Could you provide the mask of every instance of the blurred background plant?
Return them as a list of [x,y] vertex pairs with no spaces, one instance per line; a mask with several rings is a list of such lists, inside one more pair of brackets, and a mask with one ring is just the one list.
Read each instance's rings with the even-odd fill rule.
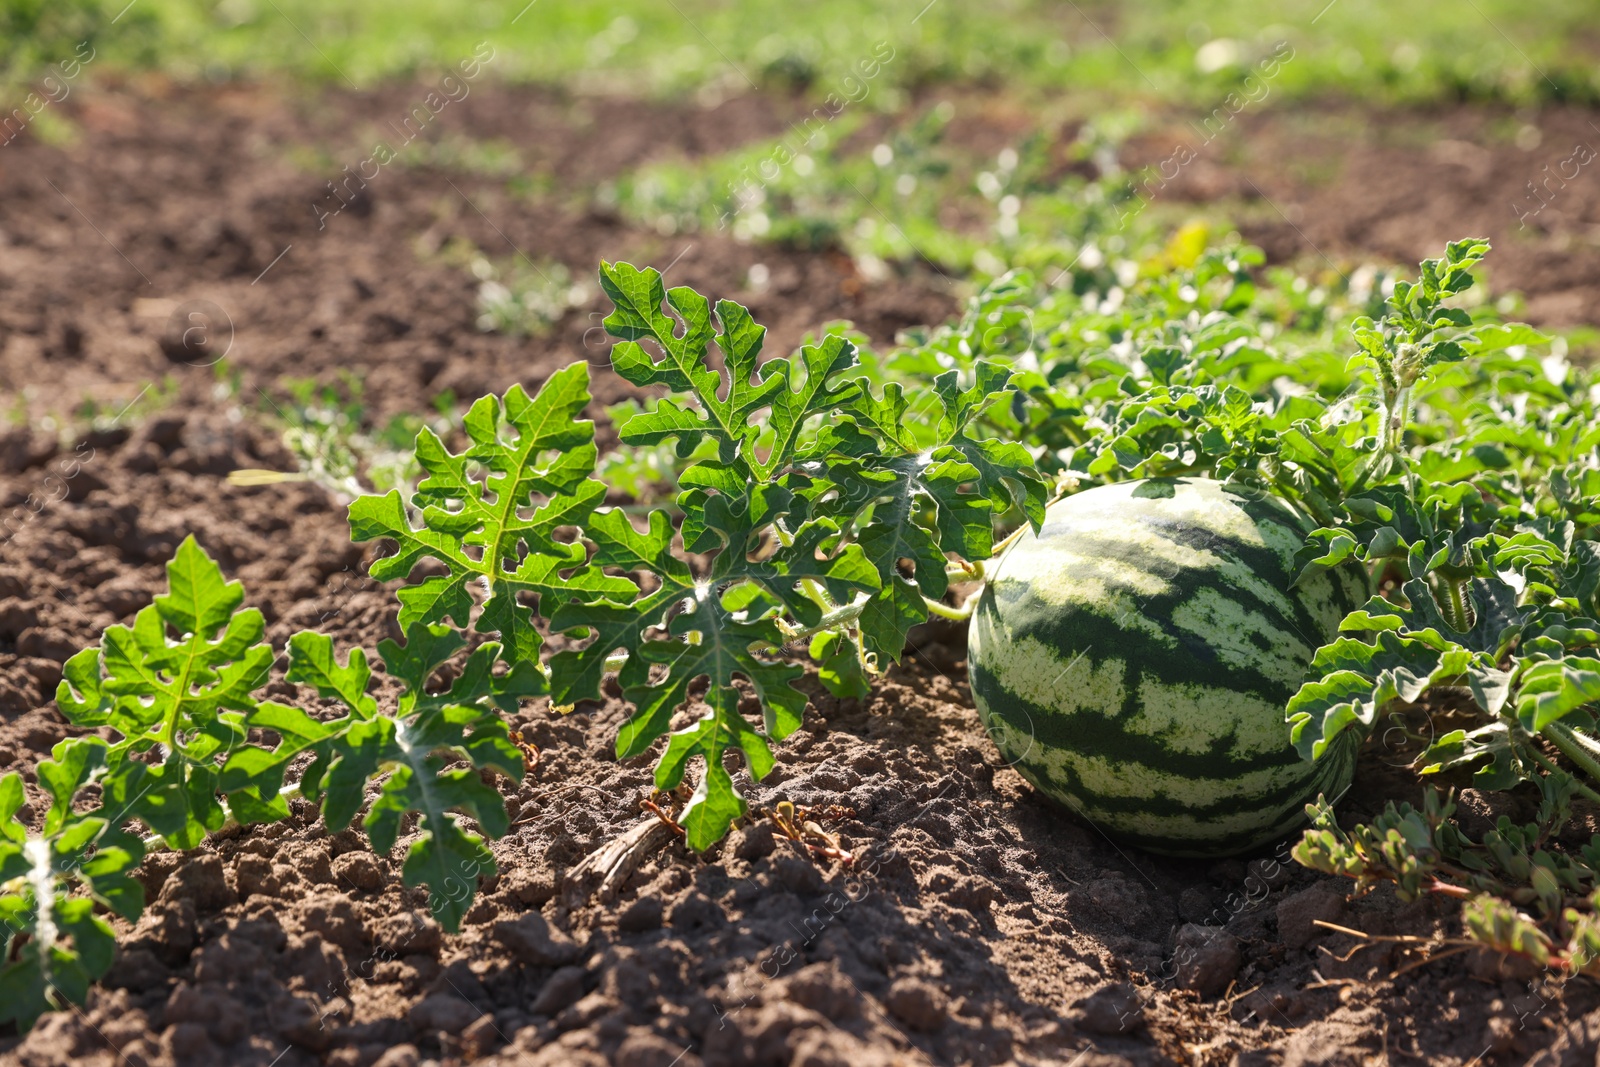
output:
[[1585,100],[1600,99],[1600,73],[1587,49],[1593,7],[1582,0],[1550,0],[1531,18],[1517,0],[1480,0],[1464,8],[1415,0],[1283,4],[1249,0],[1220,7],[1195,0],[1078,4],[1062,0],[1000,0],[990,3],[823,0],[799,6],[774,0],[585,3],[581,0],[541,0],[533,10],[498,0],[477,0],[445,6],[413,0],[139,0],[106,32],[122,0],[6,0],[0,7],[0,47],[9,50],[7,69],[23,78],[87,36],[118,64],[158,66],[183,81],[216,80],[280,70],[363,85],[450,65],[486,38],[500,50],[496,76],[632,94],[718,96],[751,88],[822,95],[835,89],[882,40],[896,51],[870,101],[874,110],[895,111],[916,91],[932,84],[1009,85],[1040,94],[1066,90],[1189,103],[1196,92],[1213,99],[1240,85],[1254,63],[1285,38],[1296,50],[1273,89],[1291,98],[1328,93],[1385,102]]
[[378,426],[369,426],[363,396],[363,384],[357,376],[345,372],[337,384],[319,384],[315,379],[290,379],[283,382],[290,395],[285,401],[275,401],[263,395],[257,416],[280,426],[284,445],[295,459],[298,469],[294,472],[254,469],[238,469],[229,475],[230,484],[258,485],[289,481],[311,481],[348,500],[371,491],[410,490],[420,475],[412,447],[417,433],[425,427],[447,434],[455,417],[456,399],[451,392],[442,393],[434,399],[434,413],[402,413]]

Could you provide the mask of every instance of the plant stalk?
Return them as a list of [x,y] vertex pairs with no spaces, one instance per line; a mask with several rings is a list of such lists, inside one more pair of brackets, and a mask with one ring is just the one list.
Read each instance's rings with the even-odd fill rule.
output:
[[[1529,752],[1537,762],[1548,771],[1554,773],[1565,773],[1552,761],[1537,749],[1530,746]],[[1577,790],[1595,803],[1600,804],[1600,793],[1580,780],[1574,779],[1574,784]],[[1553,744],[1554,739],[1550,738]]]
[[[1024,523],[994,546],[991,551],[990,562],[996,559],[1025,533],[1031,530],[1031,526],[1026,521]],[[969,565],[979,569],[980,575],[986,561],[974,561]],[[1057,496],[1056,500],[1062,499]],[[1050,503],[1055,503],[1054,499]]]
[[[1600,783],[1600,743],[1558,720],[1549,724],[1540,732],[1547,738],[1568,758],[1589,776],[1592,781]],[[1586,787],[1582,790],[1591,798],[1600,803],[1600,794]]]
[[984,589],[981,587],[969,594],[960,606],[952,607],[926,597],[923,598],[925,607],[931,615],[955,621],[964,621],[969,620]]
[[1401,450],[1406,422],[1406,417],[1411,399],[1411,387],[1401,385],[1388,399],[1386,418],[1385,442],[1389,451],[1397,453]]
[[1472,629],[1472,610],[1467,590],[1469,582],[1464,579],[1455,579],[1441,576],[1441,583],[1444,594],[1442,606],[1447,620],[1451,626],[1459,632],[1465,633]]
[[[826,630],[849,624],[859,618],[870,601],[870,597],[859,596],[851,603],[825,612],[816,625],[798,630],[788,636],[788,642],[799,642]],[[623,648],[609,654],[604,662],[603,672],[608,674],[620,671],[629,659],[629,652]]]

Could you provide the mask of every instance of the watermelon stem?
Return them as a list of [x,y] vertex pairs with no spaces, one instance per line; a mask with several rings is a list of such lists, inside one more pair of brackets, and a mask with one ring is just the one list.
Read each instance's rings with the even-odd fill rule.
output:
[[[1550,723],[1540,732],[1565,755],[1594,781],[1600,782],[1600,743],[1563,722],[1557,721]],[[1581,791],[1600,804],[1600,794],[1581,783],[1576,783]]]
[[[1261,473],[1280,496],[1314,519],[1319,526],[1334,526],[1339,524],[1341,517],[1325,505],[1321,495],[1298,484],[1293,474],[1275,457],[1263,457],[1261,464]],[[1333,459],[1321,445],[1307,438],[1305,443],[1331,463]]]
[[848,626],[858,620],[873,598],[864,594],[859,594],[851,603],[825,611],[816,624],[808,627],[794,629],[792,633],[785,632],[790,642],[795,642],[809,638],[824,631]]
[[1473,625],[1472,610],[1467,590],[1468,580],[1449,577],[1438,573],[1440,591],[1444,594],[1441,605],[1442,612],[1449,623],[1457,632],[1465,633],[1471,630]]
[[953,607],[926,597],[923,598],[925,606],[930,614],[954,621],[966,621],[971,617],[982,590],[982,586],[968,595],[960,606]]
[[[1535,761],[1548,771],[1554,774],[1565,774],[1563,770],[1535,747],[1529,746],[1528,751]],[[1600,805],[1600,793],[1596,791],[1577,779],[1573,779],[1573,785],[1577,790],[1596,803]],[[1554,738],[1548,738],[1554,744]]]
[[946,577],[960,581],[982,581],[984,577],[984,567],[982,563],[969,563],[964,560],[957,560],[948,564],[945,571]]
[[[990,560],[996,559],[1026,533],[1033,529],[1029,523],[1025,522],[992,547],[990,554]],[[975,572],[981,580],[984,572],[984,560],[964,561],[958,563],[966,572]],[[1065,492],[1057,494],[1045,503],[1046,508],[1065,498]]]
[[1401,449],[1411,400],[1411,389],[1407,384],[1393,390],[1386,398],[1387,414],[1386,422],[1387,428],[1386,441],[1389,451],[1398,453]]

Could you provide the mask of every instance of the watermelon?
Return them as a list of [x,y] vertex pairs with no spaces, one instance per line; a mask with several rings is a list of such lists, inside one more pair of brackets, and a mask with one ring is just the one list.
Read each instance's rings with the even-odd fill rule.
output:
[[1320,792],[1332,799],[1349,787],[1358,739],[1349,731],[1316,762],[1303,761],[1291,745],[1284,707],[1301,684],[1316,649],[1333,638],[1344,615],[1367,600],[1369,583],[1358,564],[1316,573],[1295,586],[1295,557],[1312,525],[1280,499],[1201,478],[1139,480],[1093,488],[1052,504],[1037,535],[1025,534],[996,562],[973,615],[969,636],[969,671],[973,698],[985,726],[1004,758],[1043,794],[1062,803],[1112,839],[1168,855],[1212,857],[1248,853],[1302,825],[1304,805]]

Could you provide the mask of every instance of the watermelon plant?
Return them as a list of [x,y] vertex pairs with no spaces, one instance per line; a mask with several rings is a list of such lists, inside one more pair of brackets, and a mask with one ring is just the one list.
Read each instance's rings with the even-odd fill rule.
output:
[[[1053,654],[1030,683],[1048,707],[1078,700],[1085,678],[1091,707],[1117,690],[1115,678],[1081,674],[1088,638],[1023,590],[1044,587],[1023,559],[996,565],[973,636],[974,693],[1006,756],[1064,800],[1094,799],[1096,820],[1155,846],[1188,852],[1248,845],[1193,816],[1209,802],[1264,838],[1306,816],[1317,824],[1296,855],[1325,871],[1433,870],[1425,889],[1474,895],[1470,935],[1497,948],[1584,936],[1562,909],[1593,909],[1585,858],[1561,868],[1543,848],[1564,809],[1534,828],[1507,826],[1476,846],[1505,856],[1507,881],[1467,879],[1446,863],[1422,834],[1396,836],[1416,813],[1392,812],[1374,837],[1339,838],[1326,800],[1293,812],[1308,792],[1346,780],[1353,746],[1397,708],[1442,688],[1455,696],[1415,763],[1424,775],[1469,775],[1479,788],[1508,789],[1523,782],[1596,799],[1600,767],[1594,732],[1597,565],[1593,530],[1600,500],[1600,456],[1593,379],[1544,349],[1550,338],[1471,302],[1474,270],[1489,245],[1469,238],[1421,265],[1417,282],[1396,279],[1355,298],[1369,311],[1351,322],[1354,356],[1333,343],[1286,350],[1270,341],[1287,318],[1337,322],[1315,303],[1258,293],[1253,250],[1228,247],[1190,256],[1187,268],[1162,261],[1130,289],[1038,289],[1022,275],[1003,278],[976,298],[967,316],[868,366],[910,396],[948,380],[952,389],[1007,368],[1007,395],[977,410],[968,432],[1025,445],[1069,513],[1080,488],[1113,481],[1129,492],[1116,534],[1142,529],[1132,493],[1159,484],[1220,487],[1233,501],[1289,510],[1295,552],[1259,569],[1296,607],[1319,606],[1293,627],[1300,641],[1276,666],[1278,713],[1198,731],[1205,714],[1146,715],[1151,735],[1132,738],[1109,715],[1089,716],[1041,741],[1055,721],[1012,699],[1009,720],[997,713],[983,659],[1020,655],[1004,641],[984,642],[1001,624],[1005,599],[1026,605],[1017,627],[1052,634]],[[1193,572],[1158,551],[1123,559],[1117,578],[1144,595],[1109,610],[1080,582],[1060,598],[1088,606],[1083,622],[1174,625],[1177,603],[1159,604],[1151,589],[1187,583],[1201,591],[1223,572]],[[1301,756],[1297,799],[1286,761],[1278,793],[1258,794],[1221,758],[1184,764],[1185,747],[1247,734],[1285,761],[1291,742]],[[1050,784],[1048,772],[1099,756],[1098,779]],[[1076,577],[1114,568],[1119,550],[1100,519],[1099,554]],[[1265,655],[1219,683],[1259,686]],[[1144,793],[1151,763],[1189,773]],[[1050,552],[1023,533],[1011,552],[1048,560]],[[1384,862],[1360,860],[1361,840],[1388,842]],[[1131,658],[1180,674],[1183,656]],[[952,572],[982,580],[983,560],[959,559]],[[1521,929],[1503,917],[1539,901]],[[1582,956],[1553,950],[1542,958],[1582,962]],[[1037,566],[1051,576],[1063,571],[1059,557]],[[1211,638],[1232,636],[1219,613]],[[1503,852],[1513,836],[1527,858]],[[1199,545],[1216,538],[1199,523]]]
[[[1130,279],[1095,271],[1053,288],[1010,274],[979,293],[966,315],[881,358],[840,330],[806,342],[791,358],[762,361],[763,330],[739,304],[664,285],[658,271],[603,263],[614,370],[655,400],[629,411],[618,437],[674,495],[638,521],[598,477],[586,363],[478,401],[465,416],[460,452],[427,426],[416,437],[416,490],[358,497],[349,507],[352,537],[394,546],[370,571],[378,581],[429,573],[398,591],[402,642],[382,642],[383,685],[366,654],[309,631],[290,638],[285,679],[317,693],[306,707],[260,697],[275,662],[259,615],[191,538],[168,566],[170,592],[66,663],[57,703],[69,721],[93,732],[61,742],[37,771],[48,809],[30,818],[20,777],[0,778],[0,906],[10,930],[0,976],[5,1016],[21,1025],[84,995],[115,954],[107,910],[132,922],[144,905],[131,871],[151,848],[191,849],[221,827],[307,815],[337,830],[359,817],[375,847],[388,852],[416,812],[402,871],[448,929],[458,928],[508,820],[493,774],[518,779],[525,765],[502,716],[536,695],[562,710],[603,698],[611,674],[632,709],[616,740],[621,759],[657,750],[656,786],[675,791],[694,770],[697,785],[676,817],[690,846],[710,848],[748,808],[735,773],[761,779],[804,713],[802,649],[832,692],[861,697],[928,617],[970,618],[975,702],[1003,753],[1038,785],[1120,836],[1162,850],[1207,854],[1247,848],[1312,818],[1295,856],[1318,869],[1467,898],[1470,938],[1575,970],[1594,962],[1600,839],[1575,854],[1549,848],[1575,797],[1600,801],[1599,658],[1600,423],[1592,378],[1539,348],[1549,339],[1468,304],[1485,241],[1454,242],[1412,282],[1366,297],[1348,364],[1333,341],[1277,346],[1272,338],[1313,305],[1256,289],[1257,253],[1234,245],[1205,251],[1184,240]],[[1297,810],[1311,793],[1342,790],[1357,745],[1394,707],[1447,688],[1455,721],[1417,757],[1419,770],[1502,790],[1533,782],[1545,800],[1538,820],[1471,841],[1450,822],[1448,800],[1392,809],[1370,827],[1340,828],[1326,798]]]
[[[747,808],[723,760],[734,749],[756,779],[775,765],[770,745],[799,727],[806,700],[780,650],[808,639],[829,687],[858,694],[878,662],[899,657],[908,629],[941,609],[954,557],[980,561],[991,553],[996,513],[1042,514],[1046,489],[1025,448],[969,433],[981,408],[1009,395],[1010,371],[986,366],[973,386],[943,375],[926,398],[941,414],[928,420],[894,384],[877,392],[859,370],[855,344],[840,334],[803,347],[794,362],[759,363],[763,331],[739,305],[664,286],[657,271],[605,265],[601,280],[618,307],[605,324],[620,339],[612,362],[628,380],[681,392],[623,426],[623,441],[642,447],[677,440],[680,524],[656,511],[641,531],[622,508],[604,507],[592,423],[577,417],[590,402],[586,364],[561,369],[532,397],[519,387],[477,401],[463,421],[469,447],[454,454],[429,427],[418,432],[415,459],[424,474],[409,502],[398,491],[356,499],[349,512],[355,540],[390,539],[399,549],[370,568],[375,580],[406,576],[426,556],[448,570],[399,590],[402,643],[383,641],[377,650],[393,686],[380,698],[365,651],[338,656],[329,637],[305,631],[290,638],[286,677],[338,708],[332,715],[259,697],[276,655],[264,642],[264,621],[191,536],[168,566],[170,592],[67,662],[56,702],[70,723],[101,732],[60,742],[37,774],[52,803],[36,834],[19,817],[27,796],[17,774],[0,779],[0,905],[10,929],[0,989],[10,993],[1,1012],[25,1029],[43,1011],[81,1001],[114,959],[114,934],[98,908],[134,922],[144,907],[142,888],[128,874],[151,848],[194,848],[223,826],[287,819],[291,800],[308,801],[330,831],[357,818],[378,850],[392,851],[407,815],[420,815],[402,865],[405,884],[428,886],[431,911],[454,932],[495,860],[483,839],[508,830],[506,806],[485,773],[520,779],[525,764],[501,714],[543,694],[560,707],[602,698],[601,679],[615,672],[635,711],[618,738],[619,757],[646,752],[691,700],[706,710],[672,733],[655,773],[659,787],[675,789],[695,756],[703,758],[698,787],[678,816],[691,846],[710,847]],[[760,729],[743,717],[744,685],[764,706]],[[648,337],[666,354],[657,359],[637,342]],[[566,646],[545,658],[548,632]],[[448,662],[450,684],[429,684]]]
[[[1600,547],[1600,427],[1595,380],[1558,356],[1537,353],[1549,339],[1526,326],[1502,324],[1465,303],[1487,242],[1454,242],[1351,326],[1356,352],[1343,368],[1318,354],[1287,360],[1264,342],[1271,324],[1251,312],[1256,296],[1243,257],[1211,256],[1154,284],[1180,288],[1193,310],[1182,319],[1133,309],[1110,324],[1065,311],[1055,321],[1034,315],[1030,353],[1039,370],[1014,379],[1031,404],[988,410],[989,425],[1033,444],[1039,469],[1063,479],[1151,484],[1203,475],[1244,496],[1272,496],[1316,524],[1294,560],[1294,595],[1304,596],[1330,571],[1365,568],[1375,594],[1343,615],[1285,701],[1289,738],[1303,757],[1343,767],[1352,739],[1368,735],[1397,709],[1443,690],[1439,730],[1415,756],[1417,770],[1500,791],[1528,782],[1551,795],[1600,801],[1596,706],[1600,699]],[[1578,969],[1589,966],[1593,928],[1573,920],[1600,907],[1594,891],[1600,841],[1564,860],[1544,846],[1566,822],[1564,802],[1550,801],[1537,824],[1503,824],[1482,842],[1470,842],[1449,822],[1447,801],[1392,808],[1376,824],[1345,833],[1324,799],[1306,808],[1315,825],[1295,852],[1300,861],[1322,870],[1396,882],[1404,894],[1433,891],[1471,897],[1468,931],[1478,942]],[[1069,735],[1017,757],[1054,790],[1139,833],[1178,793],[1131,797],[1145,780],[1134,740],[1174,767],[1193,737],[1173,724],[1163,749],[1114,731],[1110,716],[1089,716]],[[1057,597],[1096,622],[1170,623],[1178,608],[1129,594],[1183,580],[1163,571],[1161,551],[1120,560],[1112,546],[1075,572],[1129,598],[1128,608],[1108,608],[1092,581]],[[1018,632],[1059,630],[1057,677],[1094,643],[1072,611],[1045,612],[1025,589],[1061,588],[1066,557],[1078,550],[1064,521],[1055,554],[1044,536],[1014,582]],[[1003,749],[1020,747],[1011,734],[1024,716],[1033,730],[1069,720],[1033,715],[985,673],[991,634],[994,622],[975,627],[974,692],[1011,712],[997,729]],[[1084,674],[1085,693],[1051,693],[1076,711],[1113,703],[1117,679]],[[1008,563],[1000,563],[990,613],[1004,625]],[[935,348],[946,364],[962,365],[969,339],[955,336]],[[1118,513],[1121,537],[1143,537],[1143,516],[1131,506]],[[1090,508],[1084,540],[1115,541]],[[1128,661],[1151,662],[1145,645],[1130,637]],[[1122,757],[1082,772],[1103,746]],[[928,355],[912,350],[897,361],[913,368]],[[1133,785],[1116,773],[1140,765]],[[1103,578],[1120,561],[1119,585]],[[1092,328],[1104,343],[1081,344]]]
[[[755,780],[775,765],[770,745],[798,729],[807,699],[794,684],[804,672],[778,653],[806,641],[825,685],[837,693],[862,695],[868,675],[902,654],[908,630],[944,607],[951,576],[992,555],[996,518],[1012,510],[1037,524],[1048,492],[1025,446],[971,432],[985,407],[1017,398],[1008,368],[981,361],[968,383],[955,370],[936,377],[914,405],[897,382],[878,389],[860,369],[855,342],[837,332],[805,346],[789,360],[760,361],[764,331],[740,304],[709,300],[685,286],[665,291],[658,271],[604,263],[600,282],[615,306],[604,327],[618,340],[611,357],[616,372],[636,386],[664,388],[669,394],[619,427],[623,444],[645,448],[676,441],[679,524],[657,509],[641,530],[622,509],[601,507],[607,486],[592,477],[597,457],[591,424],[576,417],[589,401],[584,363],[559,370],[532,399],[519,388],[480,400],[465,417],[469,448],[454,454],[428,429],[418,435],[418,460],[426,474],[407,508],[399,491],[357,499],[349,510],[356,540],[392,539],[399,550],[371,568],[378,580],[405,576],[425,557],[444,563],[447,572],[400,590],[402,626],[448,620],[502,637],[502,658],[514,665],[541,663],[545,628],[563,644],[541,667],[556,706],[603,700],[602,679],[614,671],[633,712],[618,735],[618,758],[637,756],[670,733],[656,770],[657,788],[675,789],[699,756],[700,779],[680,818],[690,845],[704,850],[720,839],[748,807],[723,761],[737,750]],[[762,705],[759,729],[741,711],[746,690]],[[693,702],[704,710],[674,730],[674,716]]]
[[[976,301],[972,315],[886,360],[858,359],[853,341],[834,333],[785,361],[759,362],[760,330],[739,305],[662,287],[655,272],[604,265],[614,366],[629,382],[668,393],[618,428],[625,446],[676,448],[679,526],[657,511],[643,534],[618,509],[599,507],[591,451],[567,452],[564,481],[513,492],[463,479],[464,460],[501,473],[527,469],[521,393],[480,402],[466,424],[472,447],[458,457],[424,434],[420,524],[413,524],[397,492],[351,506],[357,537],[392,537],[402,548],[379,576],[396,578],[429,554],[451,571],[403,592],[410,622],[473,617],[465,584],[476,577],[490,594],[475,622],[480,630],[526,634],[505,648],[538,654],[541,616],[566,645],[545,666],[557,705],[600,699],[599,678],[615,669],[634,712],[618,737],[618,756],[638,755],[668,732],[656,784],[674,788],[698,755],[703,775],[683,818],[691,845],[711,845],[745,809],[721,757],[736,748],[757,780],[804,707],[777,652],[805,638],[830,689],[854,694],[901,652],[907,630],[931,612],[961,619],[973,607],[942,604],[950,578],[979,581],[1006,525],[1023,576],[1053,483],[1067,494],[1097,482],[1139,483],[1119,497],[1121,522],[1211,551],[1210,569],[1188,566],[1157,539],[1121,559],[1146,601],[1083,619],[1176,626],[1189,611],[1188,652],[1210,643],[1197,661],[1142,646],[1134,685],[1188,683],[1180,703],[1138,725],[1099,726],[1107,749],[1073,754],[1083,744],[1014,700],[1008,721],[983,659],[1018,655],[1003,615],[1010,575],[1002,563],[976,632],[975,689],[1003,748],[1042,781],[1039,760],[1102,759],[1101,778],[1081,794],[1082,765],[1058,792],[1145,843],[1186,851],[1246,848],[1295,823],[1315,788],[1347,781],[1353,745],[1392,700],[1420,696],[1419,680],[1481,688],[1496,681],[1493,651],[1471,666],[1440,643],[1496,625],[1495,598],[1481,600],[1463,561],[1490,548],[1479,569],[1543,567],[1528,610],[1549,608],[1557,570],[1582,584],[1587,525],[1553,527],[1589,508],[1569,489],[1594,468],[1594,440],[1567,433],[1567,473],[1540,480],[1549,447],[1499,430],[1508,406],[1556,393],[1573,408],[1563,427],[1586,425],[1587,380],[1530,356],[1536,330],[1475,320],[1460,304],[1487,242],[1458,241],[1353,324],[1359,352],[1345,367],[1325,353],[1274,352],[1256,300],[1252,251],[1227,248],[1150,279],[1145,300],[1121,313],[1082,293],[1103,344],[1095,345],[1080,313],[1018,327],[1016,307],[1033,296],[1022,279],[1004,278]],[[1504,722],[1485,727],[1511,757],[1448,733],[1422,759],[1425,770],[1515,757],[1526,776],[1557,768]],[[1043,611],[1027,618],[1057,659],[1035,665],[1065,691],[1080,685],[1065,669],[1082,649]],[[1227,504],[1180,536],[1160,511],[1197,495],[1218,504]],[[1242,636],[1253,641],[1204,692],[1197,672],[1220,662],[1215,647]],[[1542,734],[1582,767],[1584,732],[1561,727],[1553,715]],[[1230,507],[1249,513],[1259,544],[1224,545]],[[1385,672],[1395,646],[1424,657],[1427,674]],[[1473,484],[1488,474],[1523,493],[1520,509]],[[1588,699],[1581,673],[1556,685],[1574,708]],[[759,731],[739,713],[741,686],[762,706]],[[528,515],[512,539],[494,528],[513,506]],[[1227,696],[1236,710],[1204,729],[1205,707]],[[1213,763],[1182,764],[1183,746],[1210,747]],[[1190,595],[1157,606],[1150,589],[1165,583]],[[940,410],[936,420],[914,417],[917,396]],[[1527,666],[1528,684],[1551,686],[1549,670]],[[1089,565],[1114,566],[1101,519],[1100,558]],[[1591,584],[1558,603],[1593,605]],[[695,702],[705,709],[673,731],[673,718]],[[1288,741],[1323,765],[1291,762]],[[500,423],[518,427],[513,443],[496,437]],[[1142,772],[1181,767],[1170,779]]]
[[83,1002],[90,984],[114,962],[114,935],[100,907],[133,923],[144,910],[143,888],[129,873],[152,848],[192,849],[225,825],[273,822],[289,817],[291,798],[308,801],[330,831],[344,828],[365,808],[362,825],[379,851],[392,851],[408,814],[421,816],[402,864],[405,884],[429,886],[429,907],[446,929],[457,930],[482,876],[495,872],[494,859],[480,834],[462,823],[463,811],[489,836],[505,834],[509,822],[502,796],[480,776],[489,770],[520,780],[524,760],[500,714],[541,689],[542,677],[529,665],[495,672],[498,644],[485,642],[472,650],[447,688],[428,687],[439,668],[465,650],[463,637],[446,626],[407,626],[404,644],[384,640],[377,651],[399,694],[380,708],[366,652],[353,648],[341,663],[328,636],[300,632],[289,639],[287,680],[307,686],[342,709],[331,718],[259,696],[277,654],[265,643],[262,613],[243,606],[244,594],[190,536],[167,566],[169,590],[136,615],[132,626],[117,625],[65,664],[56,702],[69,723],[97,731],[60,741],[36,772],[50,803],[35,834],[21,818],[27,794],[16,772],[0,778],[0,913],[7,925],[6,953],[0,967],[0,1018],[26,1029],[43,1011]]

